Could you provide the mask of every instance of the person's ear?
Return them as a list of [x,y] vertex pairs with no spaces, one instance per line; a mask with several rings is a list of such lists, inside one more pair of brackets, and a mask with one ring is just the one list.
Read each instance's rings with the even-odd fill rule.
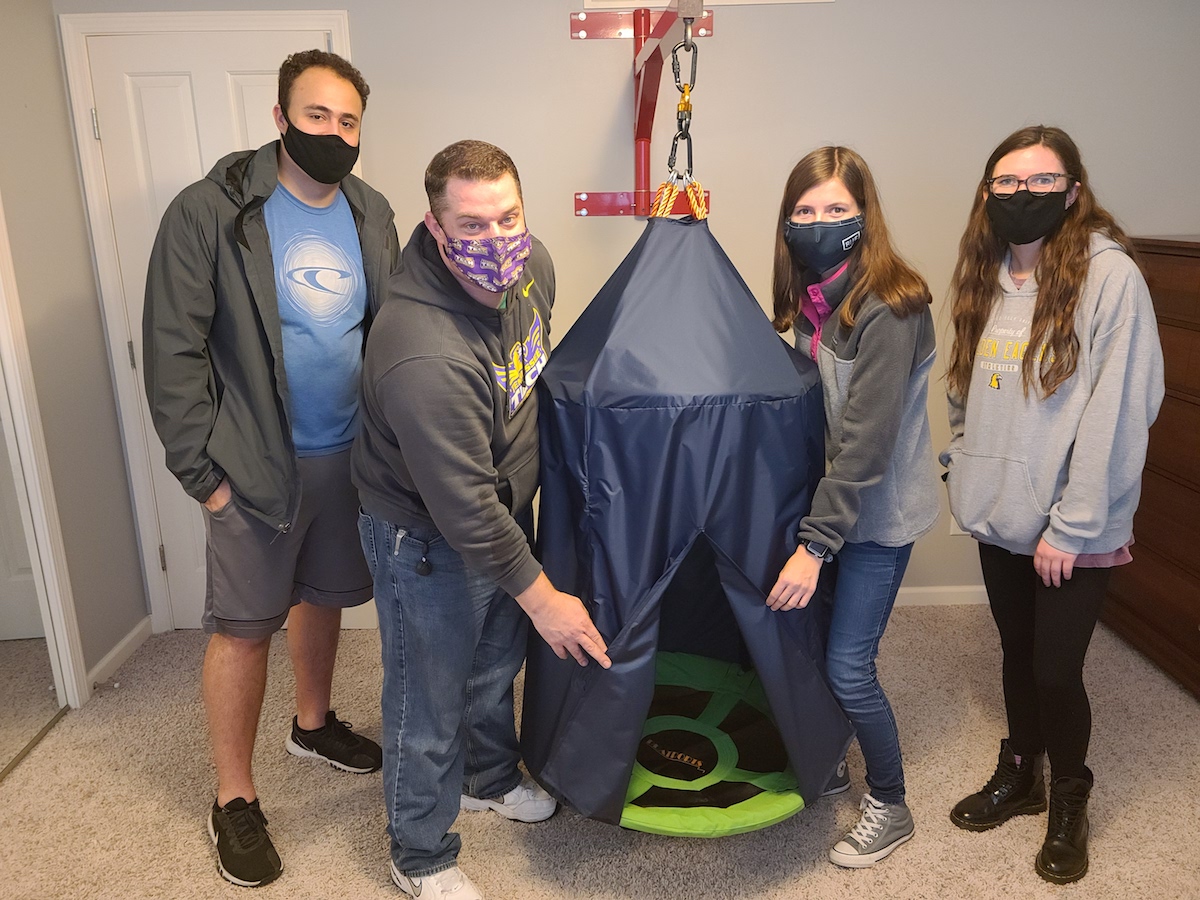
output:
[[1077,198],[1080,187],[1079,182],[1076,181],[1067,193],[1066,204],[1066,208],[1070,208]]
[[431,211],[427,211],[424,217],[424,221],[428,230],[432,234],[442,251],[445,253],[446,245],[448,239],[439,222]]

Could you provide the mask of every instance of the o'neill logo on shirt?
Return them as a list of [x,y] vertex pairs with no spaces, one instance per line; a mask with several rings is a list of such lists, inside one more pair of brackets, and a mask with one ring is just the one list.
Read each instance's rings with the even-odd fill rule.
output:
[[290,239],[282,249],[282,267],[285,274],[281,288],[287,302],[309,316],[318,324],[332,324],[351,307],[359,282],[359,278],[351,261],[340,247],[320,235],[313,233],[300,233]]
[[508,413],[511,417],[529,396],[538,377],[548,362],[548,353],[545,348],[543,334],[543,323],[536,307],[533,312],[533,321],[525,339],[512,345],[505,365],[493,364],[494,375],[498,385],[508,393]]

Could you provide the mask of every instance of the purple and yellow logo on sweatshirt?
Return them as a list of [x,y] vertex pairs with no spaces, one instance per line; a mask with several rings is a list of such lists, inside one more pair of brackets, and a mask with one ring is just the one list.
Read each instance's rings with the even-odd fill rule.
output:
[[511,418],[529,396],[538,378],[548,362],[549,355],[545,348],[542,322],[539,311],[534,307],[533,320],[525,340],[514,343],[509,352],[505,365],[493,364],[494,375],[497,383],[508,395],[508,413]]

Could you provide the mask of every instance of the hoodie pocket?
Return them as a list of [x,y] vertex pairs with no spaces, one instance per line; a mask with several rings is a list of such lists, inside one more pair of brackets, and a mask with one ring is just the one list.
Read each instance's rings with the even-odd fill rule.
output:
[[1043,509],[1036,500],[1026,461],[1022,459],[981,454],[963,450],[954,452],[951,457],[948,482],[950,508],[960,527],[965,531],[988,542],[1008,546],[1033,546],[1048,524],[1048,509]]

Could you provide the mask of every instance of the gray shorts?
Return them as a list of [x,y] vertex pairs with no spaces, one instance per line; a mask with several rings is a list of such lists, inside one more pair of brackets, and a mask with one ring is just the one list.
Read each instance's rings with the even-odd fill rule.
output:
[[357,528],[358,498],[350,477],[350,450],[330,455],[298,458],[302,497],[294,528],[285,535],[241,508],[235,499],[214,514],[204,510],[207,544],[207,593],[202,625],[205,632],[252,639],[270,636],[282,626],[291,607],[302,600],[319,606],[346,608],[364,603],[373,596],[372,579],[364,559]]

